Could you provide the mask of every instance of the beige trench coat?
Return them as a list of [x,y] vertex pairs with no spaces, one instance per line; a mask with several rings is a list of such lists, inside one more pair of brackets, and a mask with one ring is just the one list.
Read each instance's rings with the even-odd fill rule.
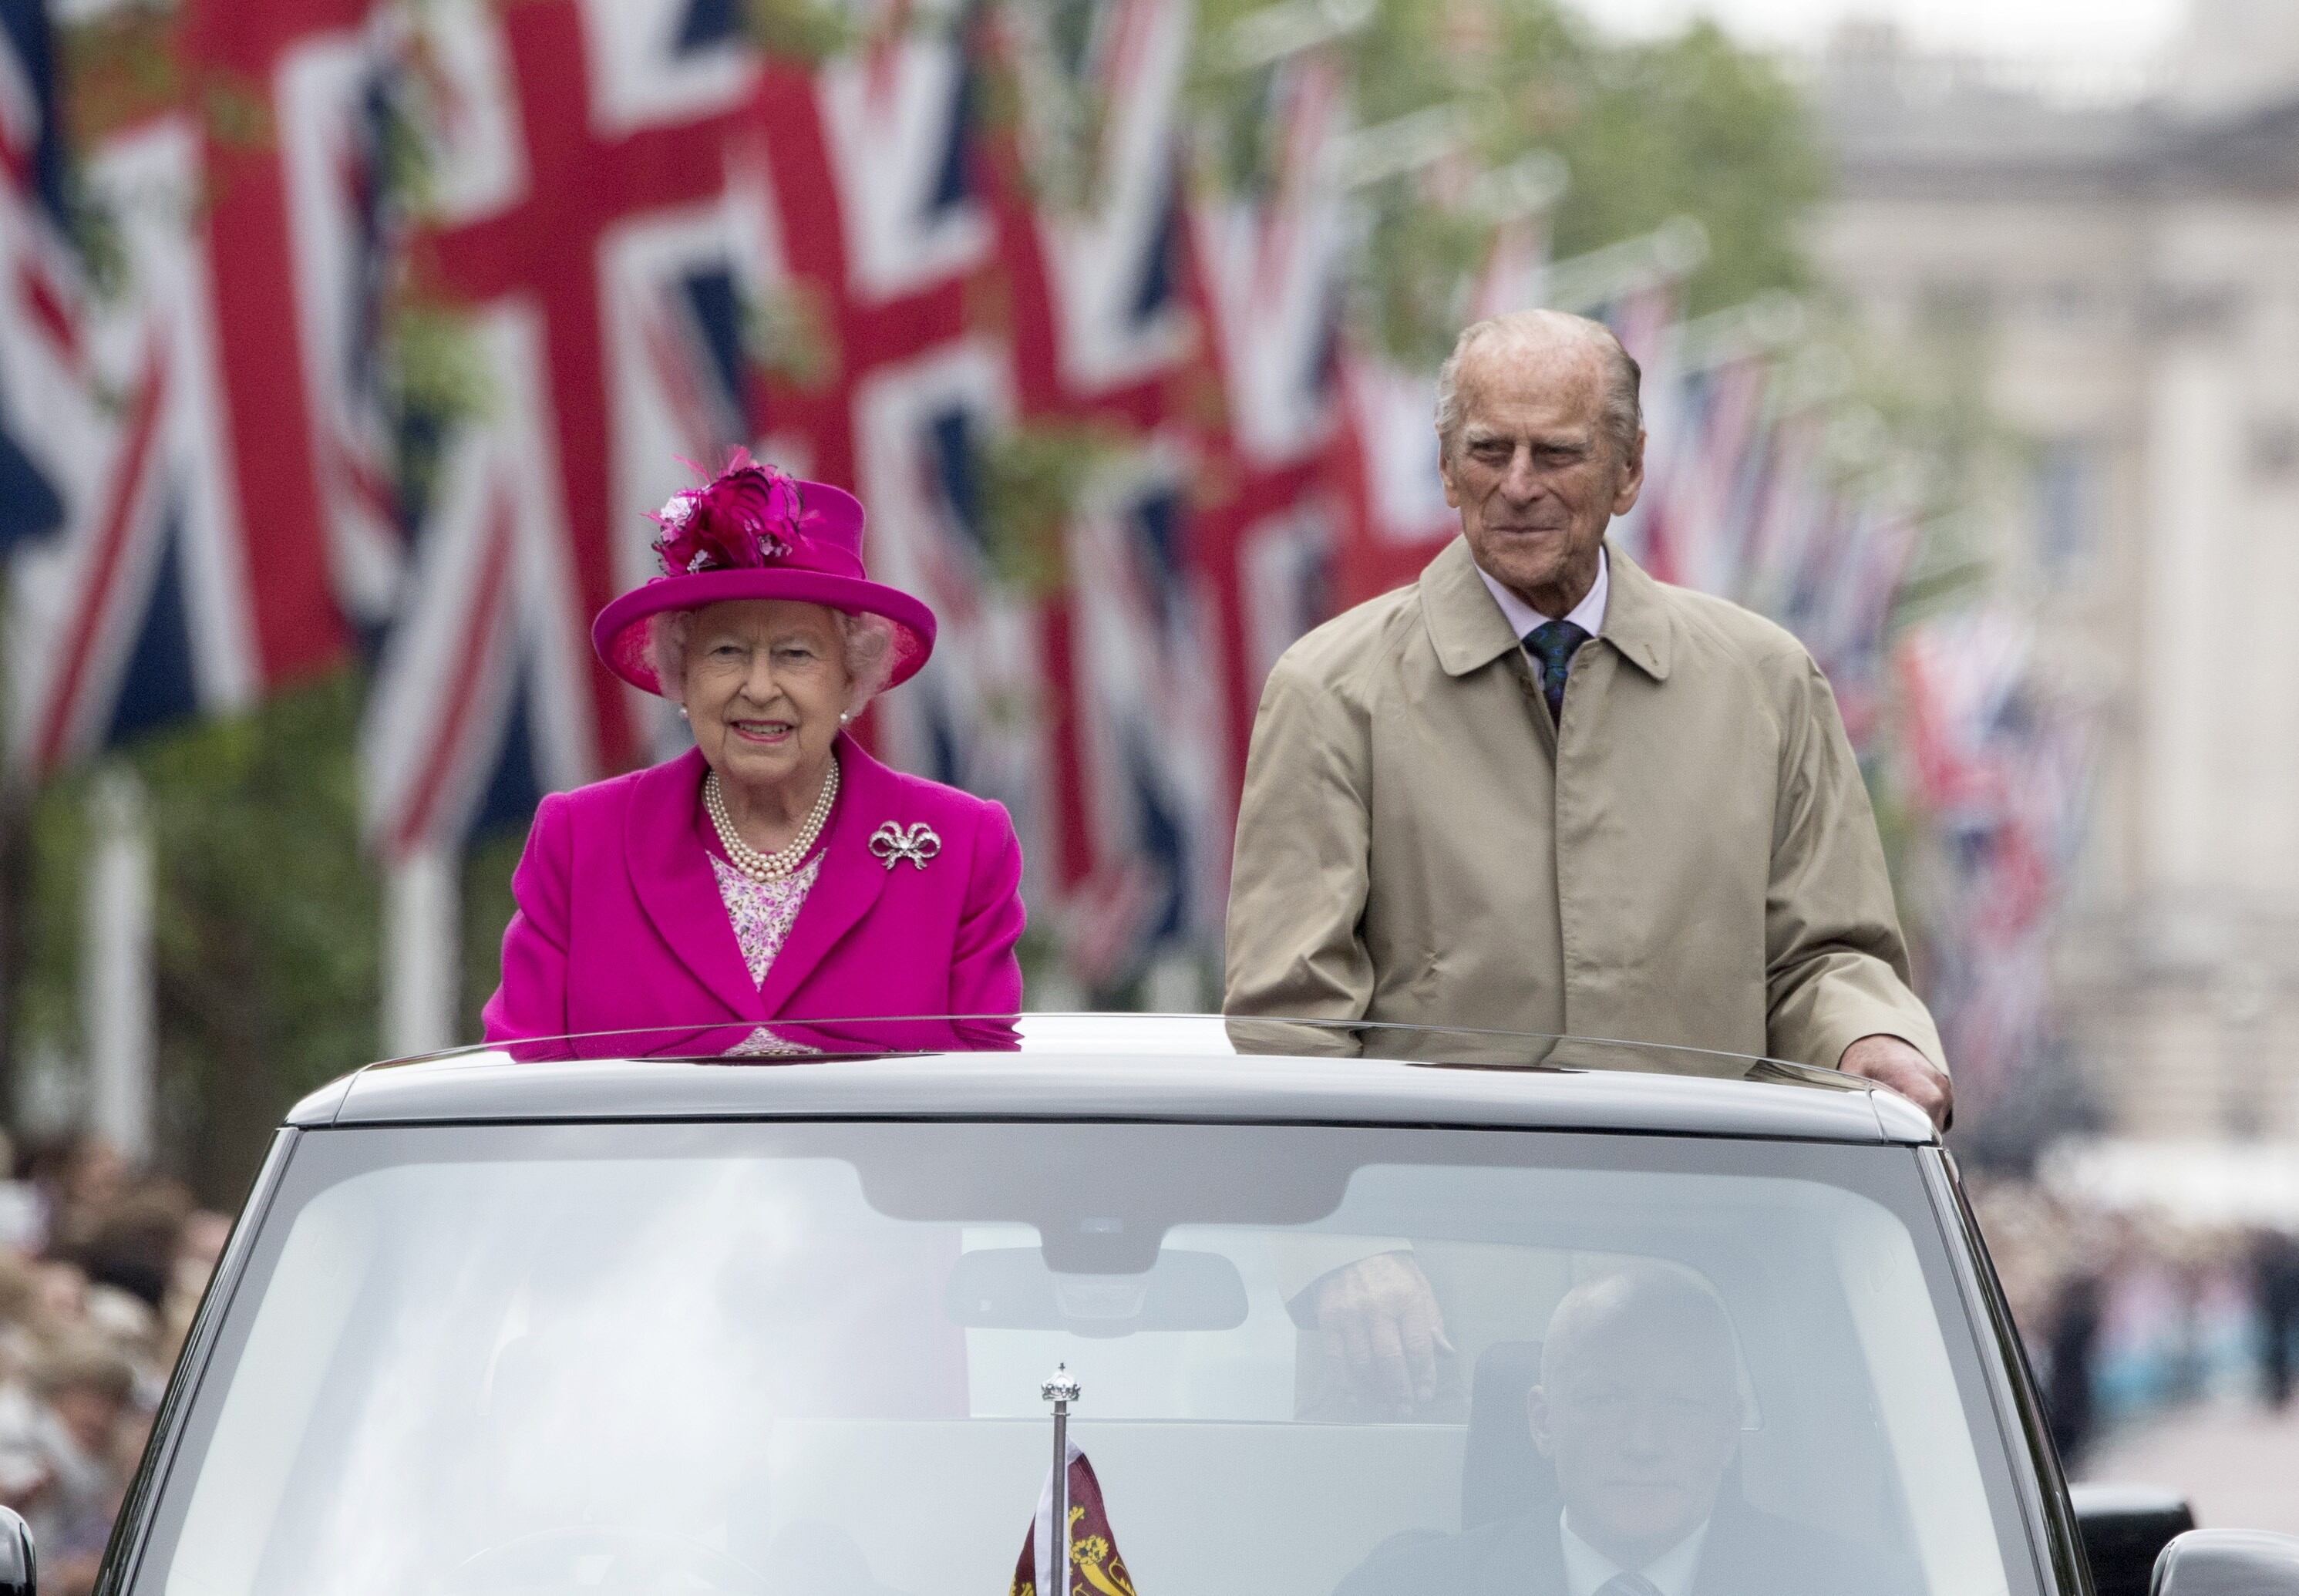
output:
[[1802,646],[1781,628],[1730,603],[1660,583],[1613,550],[1603,634],[1577,653],[1554,728],[1525,655],[1457,537],[1410,586],[1379,597],[1317,628],[1285,653],[1264,688],[1248,761],[1228,914],[1225,1008],[1232,1015],[1357,1018],[1670,1043],[1834,1067],[1847,1045],[1868,1034],[1896,1035],[1946,1068],[1936,1027],[1908,985],[1907,961],[1872,809],[1827,681]]

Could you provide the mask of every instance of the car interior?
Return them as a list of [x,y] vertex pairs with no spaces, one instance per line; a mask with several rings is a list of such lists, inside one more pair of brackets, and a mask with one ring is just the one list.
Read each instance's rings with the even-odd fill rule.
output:
[[[1559,1510],[1559,1484],[1525,1417],[1551,1315],[1568,1290],[1631,1265],[1678,1271],[1720,1303],[1731,1328],[1740,1425],[1723,1492],[1855,1547],[1926,1596],[1987,1596],[2033,1588],[1975,1375],[1956,1364],[1913,1234],[1887,1205],[1824,1180],[1634,1168],[1572,1166],[1544,1136],[1163,1126],[1102,1143],[1017,1126],[971,1148],[874,1126],[794,1157],[795,1143],[750,1151],[691,1128],[559,1127],[507,1156],[392,1157],[303,1193],[219,1352],[178,1467],[196,1475],[138,1583],[169,1593],[556,1590],[940,1592],[1009,1581],[1050,1470],[1051,1428],[1039,1384],[1060,1363],[1083,1384],[1070,1432],[1100,1478],[1112,1535],[1141,1591],[1327,1595],[1379,1548]],[[1411,1255],[1441,1309],[1452,1349],[1431,1399],[1404,1413],[1319,1385],[1316,1336],[1296,1315],[1302,1286],[1331,1268],[1389,1251]],[[1288,1158],[1309,1150],[1335,1173],[1287,1182]]]

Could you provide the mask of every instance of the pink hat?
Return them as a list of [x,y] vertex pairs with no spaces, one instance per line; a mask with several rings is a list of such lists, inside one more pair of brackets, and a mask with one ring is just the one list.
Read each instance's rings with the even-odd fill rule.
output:
[[663,530],[653,544],[664,572],[608,603],[592,628],[594,649],[616,675],[650,693],[664,693],[647,656],[648,619],[659,613],[736,600],[787,599],[880,616],[893,624],[890,688],[915,674],[930,655],[937,628],[928,606],[905,593],[866,579],[860,550],[865,512],[852,495],[830,485],[794,479],[736,449],[725,470],[708,485],[676,495],[653,519]]

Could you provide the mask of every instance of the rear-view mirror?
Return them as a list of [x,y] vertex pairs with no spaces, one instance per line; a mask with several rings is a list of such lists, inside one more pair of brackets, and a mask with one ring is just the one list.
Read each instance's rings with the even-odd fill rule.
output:
[[2196,1527],[2188,1502],[2177,1493],[2150,1487],[2105,1484],[2087,1484],[2071,1486],[2071,1497],[2096,1596],[2147,1596],[2159,1555],[2176,1535]]
[[1048,1259],[1062,1273],[1130,1274],[1148,1271],[1161,1254],[1163,1237],[1173,1227],[1199,1223],[1274,1227],[1309,1225],[1336,1209],[1364,1153],[1362,1138],[1337,1136],[1274,1164],[1249,1151],[1266,1145],[1266,1130],[1252,1126],[1207,1126],[1198,1135],[1207,1152],[1178,1168],[1170,1158],[1171,1129],[1154,1124],[1066,1124],[1053,1135],[1043,1124],[985,1124],[969,1127],[965,1160],[874,1154],[873,1126],[851,1126],[855,1151],[847,1155],[829,1135],[823,1139],[826,1153],[852,1158],[871,1208],[893,1218],[927,1223],[1026,1224],[1036,1229]]
[[2191,1530],[2175,1538],[2162,1554],[2154,1571],[2153,1596],[2299,1596],[2299,1538],[2264,1532],[2231,1529]]
[[35,1596],[37,1561],[32,1534],[24,1519],[12,1509],[0,1506],[0,1596]]
[[1227,1330],[1242,1324],[1247,1313],[1247,1293],[1235,1265],[1221,1254],[1162,1250],[1148,1270],[1125,1274],[1068,1273],[1053,1270],[1038,1247],[984,1249],[962,1254],[950,1273],[945,1296],[946,1310],[952,1322],[968,1328],[1059,1330],[1087,1337],[1117,1337],[1142,1331]]

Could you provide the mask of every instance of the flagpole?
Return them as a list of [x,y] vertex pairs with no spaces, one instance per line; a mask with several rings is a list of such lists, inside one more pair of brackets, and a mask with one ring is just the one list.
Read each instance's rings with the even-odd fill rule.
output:
[[1053,1404],[1053,1534],[1058,1551],[1057,1591],[1038,1592],[1038,1596],[1068,1596],[1070,1586],[1070,1537],[1068,1530],[1067,1441],[1067,1433],[1069,1404],[1080,1399],[1082,1389],[1078,1381],[1067,1371],[1066,1362],[1058,1364],[1054,1375],[1042,1384],[1042,1398]]
[[103,772],[88,805],[96,846],[86,873],[84,956],[81,980],[88,1061],[90,1126],[133,1163],[142,1164],[153,1151],[156,1021],[154,994],[154,858],[145,789],[132,768],[121,763]]

